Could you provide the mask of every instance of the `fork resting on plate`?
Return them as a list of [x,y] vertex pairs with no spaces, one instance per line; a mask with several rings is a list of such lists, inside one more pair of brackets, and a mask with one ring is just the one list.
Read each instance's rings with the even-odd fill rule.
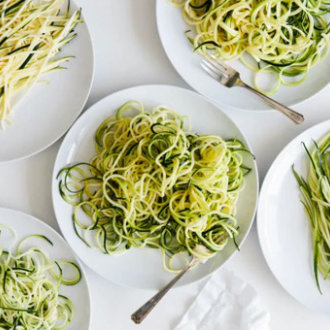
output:
[[300,124],[304,122],[304,118],[303,115],[289,108],[269,97],[255,89],[249,85],[243,82],[240,78],[240,74],[230,66],[211,55],[209,57],[205,57],[201,62],[202,68],[212,77],[217,80],[222,84],[228,87],[238,86],[247,89],[260,97],[268,103],[274,108],[282,113],[288,117],[297,124]]

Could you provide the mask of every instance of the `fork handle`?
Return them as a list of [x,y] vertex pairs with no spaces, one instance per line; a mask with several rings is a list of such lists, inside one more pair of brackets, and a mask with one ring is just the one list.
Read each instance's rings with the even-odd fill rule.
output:
[[304,122],[304,116],[301,114],[289,108],[260,92],[249,85],[245,83],[241,80],[240,79],[237,81],[237,85],[241,87],[245,88],[257,95],[270,104],[274,108],[279,111],[285,115],[297,124],[300,124]]
[[131,315],[131,319],[137,324],[141,323],[144,319],[152,310],[164,296],[178,281],[182,276],[196,264],[196,260],[194,260],[189,264],[178,274],[164,287],[156,294],[143,305],[136,311]]

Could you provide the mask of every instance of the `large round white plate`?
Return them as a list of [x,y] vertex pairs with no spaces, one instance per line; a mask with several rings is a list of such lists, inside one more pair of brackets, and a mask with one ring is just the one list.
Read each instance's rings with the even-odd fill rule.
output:
[[[200,133],[218,134],[225,138],[236,137],[247,143],[243,135],[237,127],[223,112],[200,96],[190,91],[176,87],[154,85],[152,86],[141,86],[127,89],[108,96],[96,104],[80,117],[67,134],[59,150],[54,169],[52,187],[53,204],[59,225],[64,236],[78,256],[92,269],[104,277],[116,283],[133,287],[154,289],[158,288],[174,276],[164,271],[161,262],[161,255],[158,250],[150,249],[131,249],[125,254],[118,256],[109,256],[88,247],[78,238],[74,232],[72,224],[72,214],[73,208],[64,201],[59,194],[56,176],[60,169],[67,165],[80,161],[88,161],[95,152],[94,134],[97,128],[104,119],[112,116],[120,105],[129,100],[138,100],[144,103],[147,108],[162,104],[172,108],[181,114],[190,116],[193,131]],[[249,156],[246,163],[254,169],[246,179],[246,187],[240,196],[238,208],[238,216],[241,233],[238,238],[239,245],[246,236],[253,221],[258,191],[258,182],[256,164]],[[180,284],[189,283],[208,275],[223,264],[236,250],[234,244],[231,243],[213,259],[192,271],[181,280]]]
[[[211,98],[220,105],[229,108],[236,108],[250,110],[270,110],[271,108],[257,97],[246,90],[239,87],[228,88],[222,85],[203,71],[200,65],[201,57],[197,54],[193,52],[192,46],[184,34],[186,30],[191,29],[184,21],[181,8],[176,7],[167,0],[157,0],[157,21],[158,29],[163,46],[170,60],[177,71],[188,84],[200,93]],[[330,56],[329,56],[311,70],[305,82],[295,87],[289,87],[281,86],[280,90],[272,97],[286,105],[292,106],[306,100],[318,92],[328,84],[330,80]],[[229,63],[241,73],[241,78],[247,83],[252,85],[253,73],[237,60]]]
[[[76,263],[80,267],[82,276],[81,281],[77,284],[73,286],[62,286],[60,290],[61,294],[69,297],[73,304],[74,308],[74,316],[72,321],[65,330],[74,330],[78,329],[82,330],[86,330],[90,328],[91,317],[90,312],[91,308],[90,301],[90,296],[85,274],[83,269],[74,255],[71,249],[65,241],[56,231],[40,220],[32,216],[15,210],[0,208],[0,224],[8,225],[16,231],[18,240],[32,234],[37,234],[44,235],[52,241],[53,246],[38,240],[33,241],[33,244],[38,244],[49,256],[53,260],[68,260]],[[6,235],[6,231],[4,231],[0,238],[0,244],[4,249],[12,243],[12,235]]]
[[329,120],[308,129],[290,142],[278,156],[269,170],[262,187],[260,195],[257,219],[259,239],[263,253],[273,274],[287,291],[300,302],[312,309],[330,313],[330,281],[325,281],[320,277],[320,283],[323,295],[319,293],[315,282],[313,270],[313,253],[312,240],[308,220],[300,200],[300,192],[290,166],[295,165],[295,169],[306,178],[308,171],[308,159],[301,142],[305,142],[308,147],[312,146],[312,140],[317,140],[330,130],[330,120]]
[[[85,21],[76,27],[77,37],[64,47],[58,56],[75,56],[69,62],[65,63],[66,70],[55,71],[44,75],[40,77],[40,81],[47,81],[47,83],[37,83],[28,93],[18,100],[17,106],[13,108],[13,125],[6,125],[5,129],[0,129],[0,162],[10,161],[27,157],[37,153],[43,150],[52,144],[62,136],[78,116],[82,110],[87,100],[92,84],[94,69],[94,61],[93,48],[91,38]],[[71,3],[71,10],[78,8],[74,3]]]

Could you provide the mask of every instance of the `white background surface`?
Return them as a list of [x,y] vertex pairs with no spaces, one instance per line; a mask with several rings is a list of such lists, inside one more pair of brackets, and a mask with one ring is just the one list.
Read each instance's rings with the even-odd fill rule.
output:
[[[139,84],[164,83],[187,87],[171,66],[161,46],[157,32],[155,18],[155,4],[153,0],[79,0],[88,22],[94,42],[96,66],[94,85],[87,106],[114,91]],[[123,329],[168,330],[173,328],[189,305],[203,282],[172,291],[145,321],[142,325],[136,326],[130,320],[130,314],[150,297],[153,292],[128,289],[113,285],[92,272],[87,270],[94,304],[93,311],[92,330],[119,330]],[[236,274],[250,283],[256,288],[272,314],[272,330],[329,330],[330,317],[309,310],[297,302],[285,292],[272,275],[262,255],[254,226],[242,249],[226,266],[234,270]],[[51,173],[59,142],[42,153],[27,160],[6,164],[0,164],[0,206],[9,207],[21,210],[43,219],[53,227],[58,230],[51,202]],[[301,126],[296,126],[276,112],[268,113],[259,113],[236,111],[231,111],[230,115],[247,136],[255,152],[259,166],[259,170],[262,180],[267,169],[277,154],[292,138],[305,129],[330,117],[329,91],[329,87],[297,109],[306,116],[306,123]]]

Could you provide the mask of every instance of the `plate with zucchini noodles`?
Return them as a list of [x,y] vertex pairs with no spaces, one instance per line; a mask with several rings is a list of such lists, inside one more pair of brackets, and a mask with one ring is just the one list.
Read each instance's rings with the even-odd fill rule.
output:
[[328,120],[308,129],[288,144],[275,160],[266,177],[261,191],[258,212],[258,232],[261,245],[265,257],[273,273],[286,290],[294,297],[309,308],[330,314],[329,301],[330,295],[330,258],[329,254],[330,242],[329,238],[330,226],[330,121]]
[[102,276],[117,283],[139,288],[156,288],[187,264],[196,259],[201,262],[182,280],[182,284],[202,278],[221,266],[227,259],[239,249],[252,224],[257,196],[258,179],[254,157],[243,135],[224,113],[197,94],[177,87],[155,85],[132,88],[118,92],[105,98],[94,106],[81,117],[68,133],[59,151],[54,168],[52,190],[55,213],[62,231],[69,243],[83,261]]
[[0,144],[0,162],[23,158],[39,152],[53,143],[65,132],[80,113],[87,100],[91,86],[93,75],[93,51],[90,35],[81,9],[71,0],[5,0],[0,2]]
[[200,63],[203,56],[212,56],[228,63],[241,73],[242,79],[262,92],[289,106],[303,102],[328,85],[330,74],[330,56],[328,56],[330,44],[330,5],[328,1],[297,0],[265,1],[249,0],[245,1],[231,0],[157,0],[157,22],[161,41],[170,60],[178,72],[195,90],[228,107],[251,110],[270,110],[264,103],[240,88],[227,88],[206,74],[201,68]]
[[0,325],[0,329],[86,329],[90,329],[90,297],[85,275],[79,263],[68,245],[63,238],[47,225],[34,217],[17,211],[0,208]]

